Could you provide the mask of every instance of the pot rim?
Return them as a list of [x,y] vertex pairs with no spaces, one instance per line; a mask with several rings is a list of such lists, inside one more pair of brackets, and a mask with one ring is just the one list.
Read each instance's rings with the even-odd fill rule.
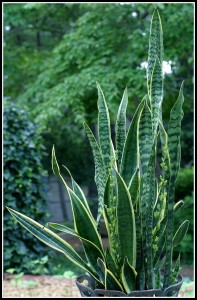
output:
[[[179,292],[180,289],[183,282],[183,278],[179,273],[178,277],[178,281],[175,284],[171,285],[164,289],[160,289],[140,290],[136,290],[131,292],[127,294],[123,292],[115,290],[99,289],[94,289],[95,281],[90,275],[84,274],[80,276],[75,280],[77,287],[82,289],[82,292],[86,290],[89,295],[95,296],[99,296],[97,295],[102,294],[108,295],[107,294],[115,296],[123,296],[121,297],[130,296],[146,296],[150,295],[161,296],[167,296],[171,291],[175,291]],[[87,280],[87,285],[83,284],[83,280]]]

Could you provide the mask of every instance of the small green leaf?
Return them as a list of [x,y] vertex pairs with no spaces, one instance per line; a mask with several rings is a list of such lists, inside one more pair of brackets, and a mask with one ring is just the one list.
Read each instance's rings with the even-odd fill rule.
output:
[[123,286],[126,292],[128,293],[132,292],[135,288],[135,284],[137,273],[133,267],[133,266],[130,265],[127,258],[125,258],[124,263],[122,267],[121,274],[121,278]]
[[177,245],[180,244],[187,232],[189,225],[189,220],[185,220],[180,226],[177,230],[173,238],[173,247],[179,246]]
[[175,284],[177,280],[178,275],[180,267],[180,252],[175,263],[175,265],[172,271],[172,276],[173,284]]
[[178,201],[174,206],[174,213],[175,213],[184,205],[184,201],[182,200]]
[[113,273],[106,268],[105,269],[105,288],[109,290],[113,290],[122,291],[123,293],[123,288],[122,286],[117,279],[113,274]]

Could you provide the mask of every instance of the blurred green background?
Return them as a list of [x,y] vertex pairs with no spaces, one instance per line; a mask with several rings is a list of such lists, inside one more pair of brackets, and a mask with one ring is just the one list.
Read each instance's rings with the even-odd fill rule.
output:
[[[108,4],[28,3],[18,4],[4,3],[4,171],[4,204],[18,209],[42,223],[48,218],[44,183],[41,177],[45,174],[51,175],[51,150],[54,143],[59,163],[67,166],[79,184],[85,184],[94,191],[94,167],[91,151],[83,129],[83,121],[86,120],[91,126],[92,130],[96,133],[97,110],[97,99],[96,80],[100,83],[105,95],[109,108],[113,132],[117,109],[125,87],[128,87],[129,101],[127,113],[129,122],[139,102],[146,93],[146,76],[145,63],[147,59],[150,22],[153,11],[157,5],[160,12],[163,28],[165,56],[164,69],[165,73],[163,111],[164,124],[168,122],[170,110],[176,100],[181,82],[185,80],[184,91],[185,101],[181,143],[182,153],[181,168],[176,187],[176,201],[183,199],[186,204],[175,219],[175,228],[180,225],[180,217],[191,219],[188,234],[177,250],[182,249],[181,257],[184,264],[192,264],[193,260],[193,68],[193,9],[193,4],[180,3],[168,4],[147,4],[125,3]],[[15,224],[13,229],[13,221],[5,210],[4,243],[5,269],[11,272],[31,272],[35,274],[62,274],[67,270],[74,269],[73,265],[59,257],[59,264],[54,253],[33,242],[31,237]],[[31,145],[31,152],[28,147],[24,148],[24,145]],[[18,233],[13,235],[14,230]],[[27,240],[31,241],[28,246]]]

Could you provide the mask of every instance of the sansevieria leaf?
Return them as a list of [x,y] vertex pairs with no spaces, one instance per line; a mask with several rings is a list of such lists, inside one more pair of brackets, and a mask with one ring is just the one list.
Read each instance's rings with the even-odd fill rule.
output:
[[[62,181],[70,197],[69,189],[70,190],[66,182],[61,174],[60,170],[55,153],[55,149],[53,146],[52,153],[52,168],[55,175],[59,177]],[[90,219],[94,222],[94,220],[91,212],[88,206],[86,199],[83,197],[82,190],[81,191],[80,195],[82,203],[85,205],[89,215]],[[75,218],[74,219],[74,227],[76,230],[76,225]],[[71,204],[72,210],[73,212],[73,204],[71,200]],[[66,167],[67,172],[69,172],[70,173],[68,169]],[[74,193],[76,197],[78,196],[73,192],[73,195]],[[77,190],[78,193],[81,190]],[[76,188],[76,185],[75,186]]]
[[69,195],[72,203],[74,219],[75,219],[76,229],[80,236],[86,239],[91,241],[93,243],[103,252],[102,241],[101,243],[101,238],[99,235],[94,221],[89,214],[85,206],[78,197],[74,194],[72,190],[68,188]]
[[137,273],[133,267],[133,266],[130,265],[127,258],[125,258],[124,263],[122,267],[121,274],[121,278],[123,286],[126,292],[129,293],[135,289],[135,284]]
[[116,127],[116,149],[118,152],[118,163],[120,167],[122,156],[122,154],[126,137],[126,112],[128,101],[128,97],[127,88],[126,88],[123,94],[123,95],[119,108],[117,116]]
[[135,219],[134,212],[131,199],[130,194],[126,185],[123,179],[120,175],[121,174],[117,173],[118,196],[117,209],[118,231],[119,240],[120,244],[121,256],[122,258],[127,257],[130,264],[135,267],[136,263],[136,232]]
[[143,99],[140,103],[132,119],[132,121],[127,134],[125,143],[123,151],[120,169],[120,173],[126,184],[128,186],[131,179],[137,168],[139,168],[139,144],[138,137],[139,121],[142,109],[143,109],[145,101],[145,99]]
[[71,229],[66,226],[60,224],[54,223],[49,222],[48,225],[57,230],[68,233],[69,234],[77,237],[81,240],[84,247],[87,258],[91,265],[95,270],[98,274],[99,272],[97,265],[97,259],[100,258],[104,260],[105,260],[104,256],[100,249],[94,244],[90,241],[80,236],[78,233]]
[[153,136],[157,135],[156,134],[159,122],[159,120],[162,121],[161,118],[161,108],[163,97],[163,78],[161,62],[159,60],[157,56],[155,62],[153,69],[150,85],[150,102],[151,108],[152,124]]
[[97,104],[98,108],[98,131],[99,143],[104,163],[106,171],[106,173],[108,172],[109,164],[110,164],[111,150],[111,136],[110,121],[108,109],[105,99],[104,95],[99,84],[97,82],[98,96],[98,100]]
[[154,66],[156,57],[158,57],[158,58],[161,64],[163,61],[164,52],[163,45],[163,34],[160,16],[158,11],[156,8],[155,10],[152,17],[152,18],[150,30],[149,45],[148,57],[147,76],[147,80],[148,92],[150,89],[150,84],[152,73]]
[[10,208],[7,208],[13,217],[26,229],[37,238],[45,244],[50,247],[64,254],[67,258],[86,271],[92,275],[95,279],[99,281],[98,277],[77,253],[66,241],[61,238],[56,234],[47,228],[46,228],[30,218]]
[[182,200],[178,201],[176,204],[175,202],[174,209],[174,213],[178,211],[184,204],[184,202],[185,201]]
[[172,271],[172,274],[173,284],[175,284],[177,279],[180,267],[180,252],[175,263],[175,265]]
[[172,174],[175,181],[178,173],[180,162],[180,144],[181,126],[181,122],[183,117],[183,113],[182,106],[184,101],[183,90],[183,82],[182,84],[179,93],[179,94],[178,98],[170,112],[170,118],[168,128],[168,145],[171,164],[171,169],[172,167],[173,172]]
[[102,242],[101,243],[101,238],[98,233],[97,229],[95,225],[95,222],[91,214],[84,203],[80,200],[77,196],[67,185],[62,176],[60,172],[59,166],[55,155],[55,151],[53,148],[52,157],[52,166],[55,174],[60,177],[64,184],[70,197],[73,214],[74,220],[75,229],[79,234],[81,237],[91,241],[93,243],[102,251],[103,251]]
[[180,163],[180,141],[181,127],[181,123],[183,116],[182,106],[184,101],[183,92],[183,85],[182,83],[180,90],[178,98],[173,107],[170,113],[170,119],[168,129],[168,145],[170,161],[171,169],[171,174],[169,182],[169,187],[167,203],[167,212],[168,224],[166,234],[166,258],[165,267],[164,284],[164,288],[170,285],[172,281],[172,253],[174,226],[174,207],[175,187],[175,183]]
[[99,257],[97,262],[98,264],[98,265],[104,274],[105,289],[112,290],[119,290],[123,291],[123,288],[117,279],[111,271],[107,269],[106,265]]
[[102,213],[104,202],[104,195],[105,183],[107,178],[106,173],[104,166],[102,155],[100,149],[94,136],[91,130],[86,123],[84,123],[84,127],[90,143],[92,149],[95,165],[95,182],[97,187],[98,193],[98,205],[97,224],[98,224]]
[[118,290],[123,291],[123,287],[122,286],[112,272],[106,268],[105,271],[105,288],[108,290]]
[[139,145],[140,157],[140,161],[143,175],[144,174],[145,174],[148,163],[153,142],[153,135],[151,117],[151,112],[147,104],[147,97],[149,96],[146,96],[146,99],[145,104],[142,111],[139,124]]
[[153,210],[155,199],[155,162],[156,148],[155,150],[156,144],[156,137],[155,140],[152,146],[150,157],[147,168],[145,180],[143,182],[143,201],[145,201],[146,205],[145,206],[143,202],[143,211],[142,210],[143,218],[143,224],[145,221],[146,226],[143,226],[143,231],[146,236],[146,249],[147,253],[146,254],[147,260],[146,264],[147,268],[147,274],[146,272],[147,280],[147,288],[149,289],[153,288],[152,267],[153,269],[152,262],[152,245],[153,239],[152,235],[153,221]]
[[116,273],[118,270],[118,268],[109,250],[110,249],[106,249],[105,253],[106,261],[107,266],[110,271],[115,275],[116,275]]
[[175,247],[179,245],[183,239],[187,232],[189,225],[189,221],[187,220],[185,220],[180,226],[177,230],[174,236],[173,241],[173,247]]
[[140,183],[139,169],[138,168],[132,177],[128,187],[130,193],[133,206],[135,206],[137,202],[138,195]]
[[88,203],[84,194],[84,193],[80,187],[73,178],[70,171],[69,170],[66,166],[62,165],[67,171],[71,178],[72,182],[72,187],[73,191],[86,207],[92,217],[93,217],[89,207]]

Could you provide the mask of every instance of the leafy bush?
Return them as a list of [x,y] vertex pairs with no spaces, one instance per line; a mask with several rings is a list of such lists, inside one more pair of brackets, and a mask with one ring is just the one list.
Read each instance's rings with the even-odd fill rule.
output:
[[[4,207],[8,205],[14,209],[21,209],[33,217],[43,220],[47,217],[42,177],[46,175],[42,167],[41,159],[45,152],[41,137],[37,134],[35,125],[27,119],[25,112],[7,104],[4,110]],[[37,266],[33,261],[42,259],[45,254],[46,247],[41,244],[37,239],[32,237],[26,230],[21,229],[19,223],[14,222],[5,208],[4,213],[4,270],[14,268],[16,273],[23,272],[34,272]],[[38,272],[43,272],[42,267]]]
[[193,175],[194,169],[193,171],[193,166],[189,167],[181,168],[179,171],[176,183],[176,199],[178,200],[182,199],[187,196],[192,194],[193,188]]

